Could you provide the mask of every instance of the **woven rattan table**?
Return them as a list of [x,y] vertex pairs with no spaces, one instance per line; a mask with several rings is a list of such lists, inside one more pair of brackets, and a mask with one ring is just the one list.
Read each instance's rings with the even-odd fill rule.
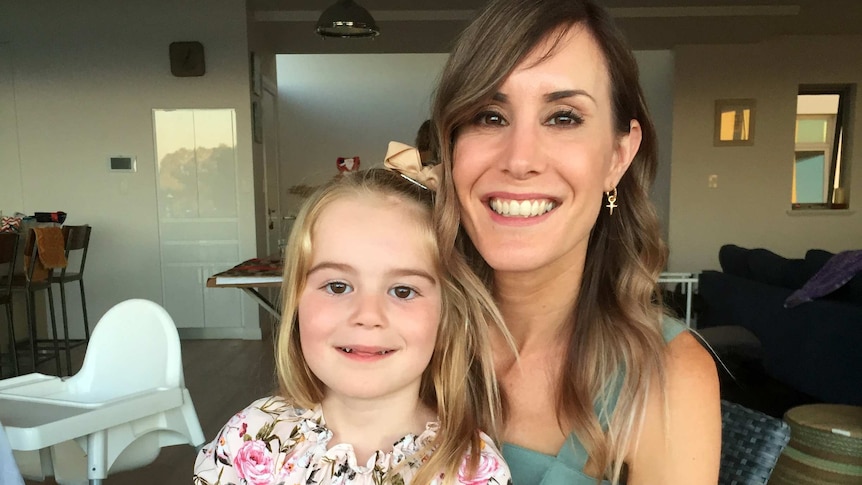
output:
[[862,407],[832,404],[813,404],[792,408],[785,414],[784,418],[791,428],[791,437],[776,466],[768,483],[771,485],[844,484],[862,485]]

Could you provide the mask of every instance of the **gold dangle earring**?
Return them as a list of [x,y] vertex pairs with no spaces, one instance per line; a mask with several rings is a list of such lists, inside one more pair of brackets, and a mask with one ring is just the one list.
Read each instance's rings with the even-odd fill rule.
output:
[[609,209],[609,215],[613,216],[614,208],[619,207],[616,203],[617,197],[617,188],[615,187],[610,191],[606,192],[606,196],[609,203],[605,206]]

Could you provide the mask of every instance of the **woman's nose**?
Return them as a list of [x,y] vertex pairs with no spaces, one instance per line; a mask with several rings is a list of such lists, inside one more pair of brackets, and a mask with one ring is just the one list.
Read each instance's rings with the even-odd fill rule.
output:
[[385,300],[382,296],[372,293],[360,293],[354,300],[355,304],[354,311],[351,317],[351,324],[370,328],[377,327],[385,327],[387,324],[385,306]]
[[503,156],[503,171],[517,179],[526,179],[538,174],[545,168],[545,162],[542,157],[540,134],[539,128],[529,123],[517,123],[512,125],[505,142],[505,152]]

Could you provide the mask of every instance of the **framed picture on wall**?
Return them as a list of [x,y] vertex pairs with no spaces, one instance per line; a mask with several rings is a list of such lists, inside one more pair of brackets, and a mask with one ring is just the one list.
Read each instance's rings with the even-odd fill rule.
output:
[[749,146],[754,144],[755,110],[756,103],[754,99],[724,99],[715,101],[714,146]]
[[260,101],[256,99],[252,101],[251,109],[252,121],[253,141],[256,143],[263,143],[263,138],[262,115]]
[[250,54],[250,81],[253,94],[259,96],[262,94],[261,62],[259,57],[256,53],[252,52]]

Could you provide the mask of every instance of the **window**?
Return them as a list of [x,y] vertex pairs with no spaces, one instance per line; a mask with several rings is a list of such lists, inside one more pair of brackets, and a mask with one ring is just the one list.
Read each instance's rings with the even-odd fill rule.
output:
[[841,85],[839,86],[801,86],[797,98],[797,109],[795,133],[795,155],[793,163],[793,178],[791,199],[792,209],[846,209],[849,205],[848,181],[845,175],[848,171],[847,162],[849,158],[843,149],[846,144],[844,138],[852,104],[853,86]]

